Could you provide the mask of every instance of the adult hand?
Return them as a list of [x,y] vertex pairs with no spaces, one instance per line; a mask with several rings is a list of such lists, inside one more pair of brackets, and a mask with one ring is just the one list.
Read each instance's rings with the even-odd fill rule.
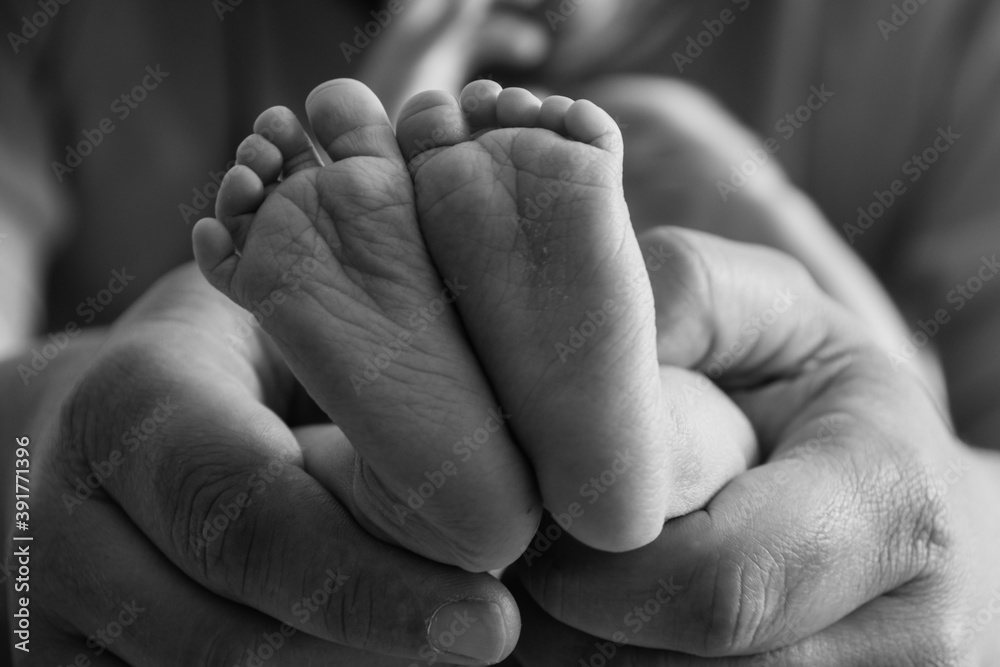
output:
[[[704,231],[734,240],[765,245],[787,252],[802,262],[823,289],[866,322],[876,341],[893,350],[910,334],[892,300],[873,273],[834,230],[818,207],[789,179],[779,164],[781,143],[775,138],[768,145],[706,93],[682,81],[650,76],[615,76],[588,83],[575,93],[604,107],[621,124],[625,148],[625,194],[638,232],[662,225],[675,225]],[[942,405],[946,404],[944,379],[936,360],[927,352],[916,358],[916,367]]]
[[[973,450],[958,442],[922,385],[906,370],[897,371],[855,318],[820,291],[800,265],[775,251],[727,242],[698,233],[664,228],[648,233],[644,240],[673,248],[670,270],[651,274],[657,301],[661,362],[702,370],[729,392],[755,425],[768,461],[734,479],[703,509],[668,523],[657,542],[631,553],[611,555],[590,550],[566,537],[539,543],[509,572],[506,580],[518,591],[526,632],[515,654],[522,666],[597,665],[937,665],[994,664],[1000,645],[989,625],[1000,612],[1000,526],[994,511],[1000,504],[1000,462],[995,454]],[[539,535],[559,536],[549,525]]]
[[[331,492],[306,470],[310,458],[282,418],[294,409],[292,376],[245,312],[227,303],[189,265],[164,278],[116,323],[99,349],[92,342],[63,350],[64,359],[32,383],[31,412],[16,432],[28,463],[30,541],[13,542],[9,564],[18,565],[22,546],[30,550],[30,590],[13,593],[15,624],[21,595],[30,600],[30,653],[13,650],[17,664],[164,665],[299,664],[408,665],[414,660],[480,665],[503,658],[515,644],[521,623],[510,595],[496,579],[433,563],[372,538],[354,522],[348,506],[355,455],[335,426],[312,427],[297,434],[310,452],[322,440],[324,459],[316,464]],[[15,377],[16,359],[3,370]],[[84,354],[91,363],[69,363]]]

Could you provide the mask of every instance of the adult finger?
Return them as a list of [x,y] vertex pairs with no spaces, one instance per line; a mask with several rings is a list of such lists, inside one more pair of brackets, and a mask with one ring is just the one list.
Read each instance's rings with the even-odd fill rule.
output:
[[775,160],[766,161],[738,192],[728,189],[734,165],[742,165],[750,154],[764,155],[761,140],[703,90],[682,81],[652,76],[613,76],[584,86],[584,96],[605,108],[626,126],[625,186],[634,220],[640,230],[663,224],[679,224],[735,240],[775,247],[803,261],[822,288],[864,320],[883,344],[894,348],[899,338],[909,334],[892,301],[869,268],[837,234],[817,206],[788,180]]
[[[226,665],[245,664],[294,665],[318,663],[408,666],[410,659],[394,658],[325,641],[232,600],[213,594],[178,570],[132,523],[109,498],[90,499],[68,518],[59,502],[42,507],[33,525],[44,527],[31,542],[35,560],[36,595],[43,599],[61,599],[59,627],[46,627],[47,615],[35,615],[34,646],[41,648],[47,664],[72,665]],[[340,604],[348,574],[332,571],[322,586],[292,605],[289,613],[302,620]],[[424,653],[436,655],[429,646]]]
[[[661,226],[642,234],[639,241],[648,251],[647,263],[656,307],[658,352],[661,363],[696,370],[725,389],[746,409],[748,397],[763,395],[769,399],[766,409],[749,415],[764,446],[773,445],[780,429],[803,421],[802,407],[813,402],[813,392],[796,393],[786,391],[792,382],[805,389],[820,387],[839,367],[837,361],[847,361],[859,349],[872,349],[864,327],[821,291],[804,266],[787,254],[762,246],[739,243],[691,230]],[[759,390],[769,386],[786,393],[789,400],[775,401]]]
[[830,317],[835,305],[824,297],[804,266],[784,253],[762,246],[733,242],[698,231],[660,226],[639,236],[641,245],[649,249],[647,263],[656,306],[660,363],[701,369],[730,385],[742,380],[757,384],[760,378],[798,371],[819,345],[836,333],[846,330],[841,319]]
[[631,644],[633,632],[643,621],[637,614],[611,638],[595,637],[557,621],[538,605],[513,576],[505,580],[518,603],[526,629],[516,648],[513,658],[520,667],[612,667],[616,665],[635,667],[783,667],[806,665],[813,667],[860,667],[923,664],[934,665],[955,664],[960,649],[956,646],[955,619],[943,615],[926,613],[927,604],[938,610],[941,599],[939,593],[910,591],[904,596],[879,598],[828,629],[784,648],[746,656],[707,658],[671,651],[639,647]]
[[[512,648],[520,623],[504,587],[487,575],[471,575],[425,560],[370,537],[332,495],[302,469],[302,454],[293,434],[263,402],[286,390],[279,366],[231,342],[248,316],[230,306],[189,268],[162,283],[125,319],[68,401],[62,420],[63,452],[76,452],[62,461],[64,476],[79,492],[66,494],[65,512],[78,512],[82,505],[106,494],[183,573],[209,590],[325,640],[393,655],[417,656],[431,641],[453,661],[497,660]],[[308,618],[294,614],[294,604],[325,586],[331,572],[348,576],[338,597]],[[453,622],[455,612],[463,619],[475,618],[477,631],[445,636],[441,624]],[[247,349],[262,349],[266,346],[255,334],[247,337]],[[95,491],[86,480],[98,480]]]
[[[660,301],[661,357],[702,368],[733,389],[765,442],[774,448],[770,461],[741,475],[723,489],[705,509],[668,523],[656,544],[615,558],[577,547],[568,550],[563,539],[518,569],[530,593],[561,621],[601,637],[617,629],[607,624],[647,600],[656,580],[674,581],[683,588],[681,604],[665,608],[637,634],[636,644],[707,656],[749,654],[792,643],[826,628],[872,600],[936,568],[949,542],[942,492],[931,471],[948,452],[938,451],[938,444],[953,441],[919,382],[892,372],[888,358],[861,334],[842,310],[819,293],[802,271],[775,256],[761,266],[759,251],[695,233],[667,231],[660,239],[671,248],[663,270],[652,275]],[[774,303],[783,293],[802,297],[780,312]],[[678,321],[689,336],[663,339]],[[794,636],[782,632],[795,619]]]
[[[661,365],[660,370],[664,414],[668,430],[662,446],[669,451],[667,518],[677,517],[702,508],[731,480],[754,464],[758,458],[758,448],[753,428],[744,413],[717,387],[702,374],[675,366]],[[588,500],[597,501],[592,493]]]
[[[879,596],[937,569],[949,544],[939,493],[920,461],[899,458],[900,449],[885,441],[872,442],[870,426],[831,421],[827,433],[796,433],[792,437],[799,444],[786,454],[735,479],[705,509],[667,523],[659,540],[645,548],[613,557],[583,548],[546,526],[551,545],[537,541],[515,568],[532,595],[560,621],[606,639],[643,614],[649,617],[634,636],[633,644],[706,656],[738,655],[774,649],[819,632]],[[649,602],[664,582],[680,588],[675,606]],[[885,445],[877,455],[870,450]]]

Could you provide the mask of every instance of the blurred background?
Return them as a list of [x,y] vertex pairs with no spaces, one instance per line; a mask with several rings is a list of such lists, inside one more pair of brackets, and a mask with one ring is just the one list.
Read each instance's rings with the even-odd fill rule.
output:
[[[626,193],[637,230],[665,224],[685,225],[786,250],[803,260],[826,290],[864,317],[899,363],[915,363],[950,410],[960,434],[975,444],[996,446],[1000,425],[1000,280],[994,281],[1000,234],[1000,3],[983,0],[935,2],[863,0],[341,0],[132,2],[36,0],[0,4],[5,43],[0,58],[0,356],[31,348],[47,363],[59,363],[49,352],[87,327],[108,325],[169,269],[191,260],[190,232],[197,219],[212,214],[218,184],[259,112],[280,103],[304,115],[303,103],[311,88],[333,77],[358,77],[379,94],[392,116],[411,94],[431,87],[458,93],[466,82],[483,77],[548,93],[590,98],[607,109],[621,126],[626,145]],[[38,368],[16,370],[26,387]]]

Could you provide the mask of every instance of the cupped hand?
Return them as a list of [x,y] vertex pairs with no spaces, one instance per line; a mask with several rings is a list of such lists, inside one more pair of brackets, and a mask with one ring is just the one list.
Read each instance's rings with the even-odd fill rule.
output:
[[[519,615],[505,587],[487,574],[472,574],[425,560],[372,538],[355,523],[341,498],[349,498],[355,455],[335,426],[312,427],[295,434],[282,420],[295,408],[293,379],[248,314],[230,305],[188,265],[164,278],[115,324],[100,347],[91,342],[64,350],[63,374],[50,369],[49,391],[38,391],[16,435],[29,437],[31,542],[14,542],[11,551],[30,543],[30,653],[14,652],[20,664],[166,665],[299,664],[409,665],[414,660],[480,665],[503,658],[517,642]],[[322,484],[309,471],[304,451],[315,451],[318,439],[323,441]]]
[[[706,92],[684,82],[655,76],[619,75],[588,82],[577,92],[605,108],[620,123],[625,144],[625,192],[636,229],[641,232],[662,225],[674,225],[703,231],[734,240],[765,245],[784,251],[801,261],[824,290],[865,322],[876,341],[891,349],[897,349],[899,340],[911,335],[890,296],[872,272],[839,235],[812,199],[796,185],[781,167],[783,141],[760,138]],[[946,403],[943,377],[936,361],[930,354],[921,354],[913,363],[942,406]]]
[[854,665],[971,664],[999,648],[991,623],[1000,610],[1000,527],[991,513],[1000,501],[1000,463],[995,455],[974,451],[958,441],[921,383],[905,369],[897,370],[857,319],[820,291],[800,265],[777,251],[730,242],[694,232],[662,228],[646,234],[644,240],[672,247],[671,270],[651,274],[657,301],[661,361],[700,370],[720,384],[748,414],[760,438],[768,461],[731,481],[705,508],[668,523],[656,543],[630,553],[613,555],[590,550],[546,526],[540,534],[557,537],[519,562],[506,578],[519,597],[526,630],[515,654],[522,665]]

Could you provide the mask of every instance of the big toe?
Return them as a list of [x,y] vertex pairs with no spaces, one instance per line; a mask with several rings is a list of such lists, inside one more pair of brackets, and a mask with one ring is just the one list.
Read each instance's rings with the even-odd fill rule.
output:
[[382,104],[376,95],[361,82],[351,79],[335,79],[320,85],[311,92],[306,101],[306,108],[310,123],[321,145],[331,159],[336,161],[359,157],[385,158],[401,162],[399,151],[390,121]]
[[434,150],[456,145],[470,139],[470,126],[457,99],[452,95],[443,91],[426,91],[411,98],[404,106],[399,115],[396,134],[400,150],[412,169],[433,154]]
[[615,154],[620,158],[622,153],[623,145],[620,129],[617,124],[607,112],[588,100],[577,100],[566,109],[564,121],[568,137],[580,142],[585,143]]

